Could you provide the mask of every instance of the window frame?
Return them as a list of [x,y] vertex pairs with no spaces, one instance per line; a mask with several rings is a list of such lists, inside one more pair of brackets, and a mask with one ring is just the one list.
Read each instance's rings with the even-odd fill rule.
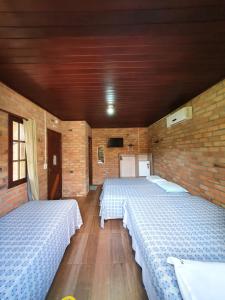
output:
[[19,152],[18,152],[20,155],[20,145],[21,141],[19,139],[17,140],[13,140],[13,122],[16,122],[20,124],[23,124],[23,118],[12,114],[9,114],[8,117],[8,188],[11,188],[22,184],[27,182],[27,166],[26,153],[25,155],[25,159],[23,160],[18,159],[19,163],[21,161],[25,161],[26,166],[25,171],[25,178],[20,179],[16,180],[13,181],[13,143],[14,141],[18,141],[19,145]]

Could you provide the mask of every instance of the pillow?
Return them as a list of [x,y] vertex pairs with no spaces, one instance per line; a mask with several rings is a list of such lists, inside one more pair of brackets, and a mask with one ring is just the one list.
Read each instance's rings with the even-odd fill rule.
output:
[[199,299],[210,300],[212,299],[221,300],[225,299],[224,277],[225,275],[225,263],[219,262],[209,262],[186,260],[180,259],[173,257],[168,257],[167,260],[168,263],[174,265],[175,273],[182,297],[185,300]]
[[150,175],[146,177],[147,181],[148,179],[149,181],[154,183],[155,182],[162,180],[165,180],[159,176],[155,175]]
[[158,185],[166,191],[166,192],[171,193],[180,193],[184,192],[187,193],[188,191],[184,188],[177,184],[169,181],[163,180],[158,181],[160,180],[156,181],[155,183]]

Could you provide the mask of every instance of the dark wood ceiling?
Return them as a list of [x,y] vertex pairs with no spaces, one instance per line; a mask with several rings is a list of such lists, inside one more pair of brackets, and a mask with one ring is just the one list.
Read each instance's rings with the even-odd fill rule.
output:
[[[147,126],[198,94],[223,78],[225,74],[225,2],[214,0],[142,0],[92,0],[88,1],[48,0],[0,0],[0,80],[31,100],[64,120],[85,120],[93,127],[122,127]],[[109,98],[114,100],[116,114],[110,117],[106,114],[107,102]]]

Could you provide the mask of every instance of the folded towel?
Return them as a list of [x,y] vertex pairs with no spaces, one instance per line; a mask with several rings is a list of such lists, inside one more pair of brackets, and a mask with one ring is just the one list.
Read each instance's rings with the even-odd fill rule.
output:
[[225,263],[213,262],[207,262],[187,260],[180,259],[173,257],[168,257],[167,262],[174,265],[176,276],[180,290],[183,300],[225,300]]

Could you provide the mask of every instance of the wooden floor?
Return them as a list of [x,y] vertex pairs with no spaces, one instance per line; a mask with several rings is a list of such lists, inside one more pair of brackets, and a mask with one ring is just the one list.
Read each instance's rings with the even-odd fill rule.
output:
[[78,300],[146,300],[147,296],[141,280],[141,270],[135,262],[130,239],[128,232],[124,229],[120,220],[111,220],[107,221],[104,230],[99,228],[99,207],[98,203],[99,190],[95,191],[91,191],[86,198],[78,199],[81,212],[84,224],[81,228],[73,237],[70,244],[67,249],[46,299],[49,300],[57,300],[69,295],[74,296]]

